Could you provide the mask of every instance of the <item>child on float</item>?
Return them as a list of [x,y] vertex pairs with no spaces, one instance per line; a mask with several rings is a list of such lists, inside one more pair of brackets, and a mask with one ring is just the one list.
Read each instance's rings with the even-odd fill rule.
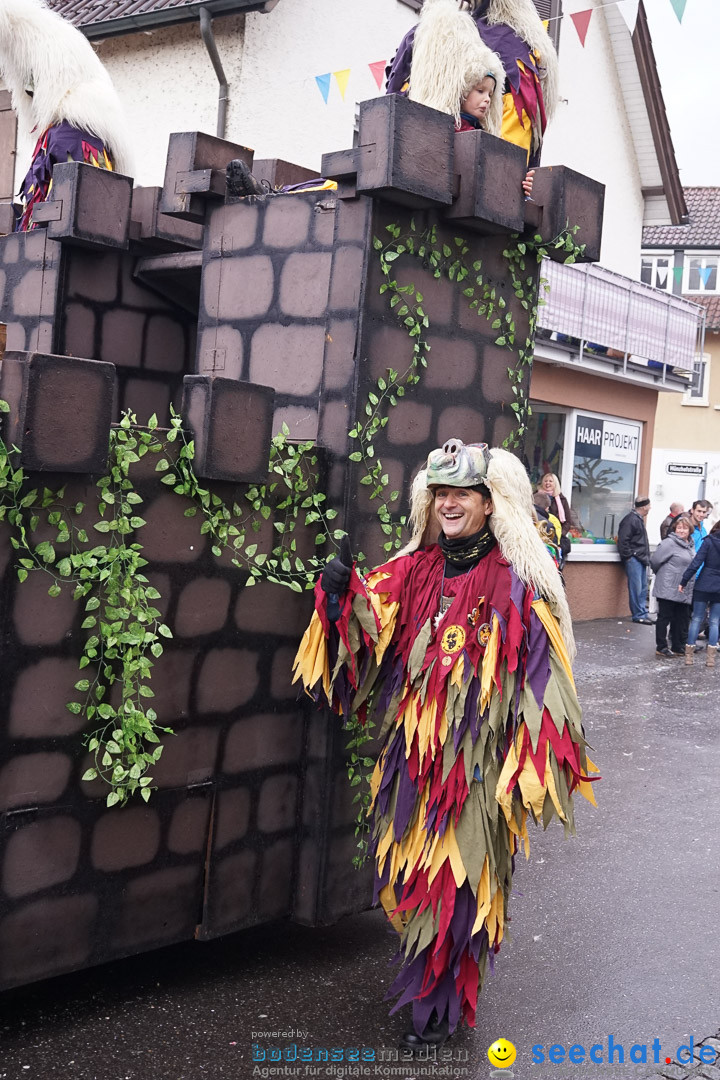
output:
[[[409,99],[453,116],[457,133],[481,129],[502,138],[504,69],[498,55],[484,44],[470,15],[459,11],[453,0],[437,0],[421,14],[414,38],[412,70],[408,93]],[[534,170],[529,170],[522,185],[527,197],[531,195]]]

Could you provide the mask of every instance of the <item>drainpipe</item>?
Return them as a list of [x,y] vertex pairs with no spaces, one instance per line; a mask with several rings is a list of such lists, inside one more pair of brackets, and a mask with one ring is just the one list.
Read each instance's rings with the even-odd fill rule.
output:
[[227,110],[229,97],[228,90],[228,84],[221,62],[212,28],[212,18],[208,9],[202,6],[199,10],[199,18],[201,35],[216,74],[219,86],[218,101],[217,128],[216,133],[219,138],[224,139],[226,132]]

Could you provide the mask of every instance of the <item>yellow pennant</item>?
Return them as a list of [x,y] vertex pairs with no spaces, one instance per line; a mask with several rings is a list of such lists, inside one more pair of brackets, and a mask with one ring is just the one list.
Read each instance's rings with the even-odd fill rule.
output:
[[339,91],[343,100],[344,100],[351,71],[351,69],[342,69],[333,73],[337,83]]

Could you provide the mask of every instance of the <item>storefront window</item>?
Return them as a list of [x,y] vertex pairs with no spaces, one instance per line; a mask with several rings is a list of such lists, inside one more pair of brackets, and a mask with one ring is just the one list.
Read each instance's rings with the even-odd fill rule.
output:
[[635,492],[635,478],[639,459],[641,426],[630,422],[578,413],[576,419],[571,505],[581,524],[584,535],[607,540],[615,539],[620,520],[632,505]]
[[562,412],[544,411],[542,406],[532,405],[532,414],[527,423],[527,431],[522,455],[524,464],[529,475],[534,489],[539,483],[545,473],[550,472],[558,476],[562,475],[563,454],[565,438],[566,414]]

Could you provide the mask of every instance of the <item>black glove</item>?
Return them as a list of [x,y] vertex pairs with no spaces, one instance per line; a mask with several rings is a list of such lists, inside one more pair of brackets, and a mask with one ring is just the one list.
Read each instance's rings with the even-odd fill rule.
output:
[[340,556],[332,559],[324,568],[321,578],[321,587],[326,594],[338,597],[345,593],[350,579],[352,568],[352,556],[349,537],[345,536],[341,541]]

